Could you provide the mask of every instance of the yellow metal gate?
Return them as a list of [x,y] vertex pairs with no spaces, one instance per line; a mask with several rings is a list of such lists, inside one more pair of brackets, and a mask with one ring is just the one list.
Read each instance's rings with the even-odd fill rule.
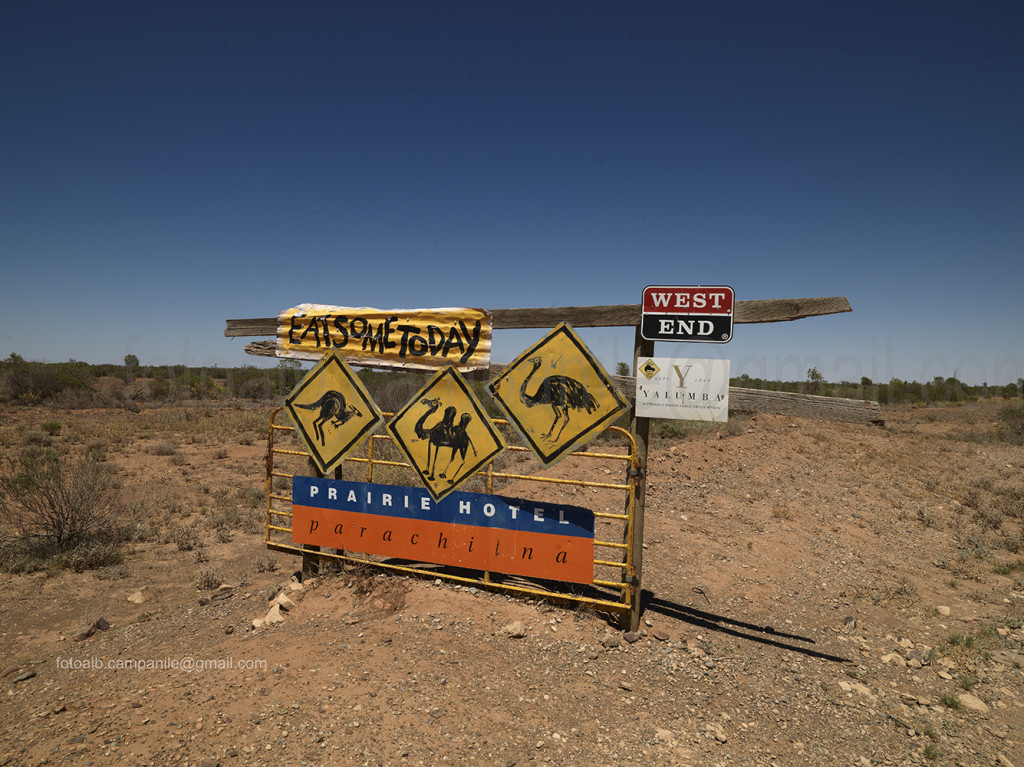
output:
[[[517,496],[543,501],[570,502],[593,511],[595,519],[595,553],[593,581],[587,586],[482,571],[478,578],[436,565],[397,564],[381,557],[330,550],[316,550],[316,556],[323,560],[355,563],[552,600],[563,600],[618,612],[628,612],[639,597],[635,568],[632,560],[636,493],[639,480],[639,464],[635,442],[629,432],[617,427],[609,427],[596,442],[608,451],[582,450],[573,453],[552,469],[542,469],[538,475],[515,470],[540,466],[527,448],[512,443],[514,433],[506,420],[492,418],[492,423],[506,435],[509,446],[468,481],[464,489],[491,494],[514,491]],[[315,471],[292,426],[276,423],[283,409],[279,407],[271,414],[266,463],[266,544],[269,549],[308,556],[311,549],[291,542],[291,481],[294,476],[306,476]],[[382,433],[368,438],[364,457],[348,457],[342,465],[345,479],[411,486],[416,475],[389,435]]]

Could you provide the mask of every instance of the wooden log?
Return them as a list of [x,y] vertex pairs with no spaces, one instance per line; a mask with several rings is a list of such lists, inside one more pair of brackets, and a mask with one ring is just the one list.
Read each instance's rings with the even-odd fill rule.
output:
[[[574,327],[621,327],[638,325],[641,317],[641,304],[599,306],[522,308],[492,310],[492,329],[514,329],[555,327],[559,322],[567,322]],[[846,297],[823,297],[819,298],[773,299],[736,301],[734,313],[734,324],[790,321],[812,316],[819,316],[853,311]],[[275,336],[277,331],[277,318],[227,319],[225,333],[226,337]]]
[[739,412],[770,413],[816,419],[865,424],[884,425],[884,420],[878,403],[844,398],[729,387],[729,409]]

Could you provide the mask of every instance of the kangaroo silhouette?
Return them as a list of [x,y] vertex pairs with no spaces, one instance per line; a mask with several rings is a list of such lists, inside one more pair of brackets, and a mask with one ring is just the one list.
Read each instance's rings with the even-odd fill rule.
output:
[[362,416],[361,412],[353,405],[347,405],[343,394],[334,390],[329,390],[320,397],[316,402],[307,404],[294,403],[296,407],[311,410],[319,409],[319,413],[313,422],[314,436],[319,439],[322,446],[327,445],[323,425],[330,420],[335,428],[339,427],[354,416]]

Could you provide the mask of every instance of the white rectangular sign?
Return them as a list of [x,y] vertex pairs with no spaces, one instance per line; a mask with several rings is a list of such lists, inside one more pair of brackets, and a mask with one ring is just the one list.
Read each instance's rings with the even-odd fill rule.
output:
[[639,359],[636,381],[636,414],[641,417],[725,422],[728,417],[729,361],[713,359],[682,359],[674,357],[651,357]]

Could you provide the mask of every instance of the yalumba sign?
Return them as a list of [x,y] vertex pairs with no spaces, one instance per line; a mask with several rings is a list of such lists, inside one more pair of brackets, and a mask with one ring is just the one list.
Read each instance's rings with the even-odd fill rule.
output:
[[724,343],[732,339],[733,326],[734,290],[727,286],[649,286],[643,291],[641,329],[642,339],[653,341],[678,341]]

